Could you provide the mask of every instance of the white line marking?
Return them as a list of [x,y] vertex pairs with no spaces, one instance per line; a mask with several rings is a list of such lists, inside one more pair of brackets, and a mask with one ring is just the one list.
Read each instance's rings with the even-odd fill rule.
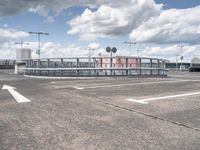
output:
[[142,104],[147,104],[149,103],[141,100],[128,99],[125,100],[129,101]]
[[192,76],[188,75],[170,75],[168,76],[175,77],[185,77],[190,78],[191,77],[200,78],[200,76],[198,75],[190,75]]
[[2,87],[2,90],[8,90],[10,94],[14,97],[17,102],[20,103],[31,102],[31,101],[16,91],[15,90],[16,88],[11,86],[5,85]]
[[143,99],[139,100],[131,99],[126,99],[126,100],[138,103],[144,104],[148,104],[149,101],[160,100],[174,98],[182,97],[195,95],[199,95],[200,93],[200,92],[192,92],[194,93],[190,93],[175,95],[167,96],[152,98]]
[[75,89],[80,90],[84,89],[85,88],[79,87],[72,87]]
[[83,80],[88,79],[95,79],[98,77],[55,77],[51,76],[53,77],[49,76],[38,76],[24,75],[24,77],[30,78],[43,79],[52,79],[56,80],[69,79],[78,79],[82,80],[83,78]]
[[89,87],[87,86],[92,86],[90,87],[95,86],[102,86],[109,85],[109,83],[105,83],[101,82],[103,83],[90,83],[86,84],[86,83],[81,84],[83,83],[77,84],[72,84],[74,85],[71,84],[70,86],[70,84],[66,86],[64,85],[65,86],[60,85],[62,86],[52,86],[57,89],[64,88],[68,88],[83,89]]
[[97,88],[112,87],[120,87],[125,86],[138,85],[142,85],[155,84],[170,83],[183,82],[187,82],[191,80],[174,80],[172,81],[167,81],[153,82],[145,82],[139,83],[125,84],[113,84],[109,85],[95,86],[88,87],[80,86],[75,88],[75,87],[73,88],[78,89],[93,89]]

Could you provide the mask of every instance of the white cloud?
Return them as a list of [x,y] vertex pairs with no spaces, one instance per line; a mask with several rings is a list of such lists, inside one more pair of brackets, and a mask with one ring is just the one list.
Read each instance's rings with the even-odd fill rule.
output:
[[4,28],[0,28],[0,59],[10,58],[14,59],[15,57],[15,44],[14,44],[16,40],[20,39],[20,40],[24,38],[29,36],[29,34],[25,32],[21,31],[18,31],[14,29],[10,28],[7,28],[6,25]]
[[5,43],[1,43],[0,50],[0,59],[15,59],[15,47],[13,43],[11,42],[3,42]]
[[[92,50],[93,49],[91,54],[93,55],[91,56],[97,56],[100,52],[105,55],[106,54],[105,49],[102,49],[99,44],[94,42],[89,44],[87,48],[83,48],[79,46],[73,44],[64,46],[60,45],[62,44],[52,42],[48,41],[50,42],[41,43],[41,58],[57,58],[74,57],[78,57],[89,56],[89,46]],[[38,58],[38,54],[37,56],[36,51],[38,48],[38,43],[36,42],[28,42],[30,43],[29,45],[25,45],[24,48],[28,48],[32,49],[32,58]],[[19,46],[18,48],[20,48]]]
[[125,0],[121,1],[117,0],[83,0],[85,1],[81,0],[28,0],[30,1],[24,0],[5,0],[0,2],[0,17],[8,16],[11,15],[15,15],[22,12],[30,10],[28,11],[30,11],[46,17],[46,16],[51,13],[48,12],[53,12],[55,16],[61,12],[63,10],[73,6],[83,6],[92,8],[96,8],[102,5],[106,5],[112,7],[127,6],[129,5],[131,1],[141,4],[142,3],[150,3],[154,0]]
[[[179,48],[176,44],[174,45],[167,45],[160,47],[162,46],[154,46],[150,47],[146,46],[142,52],[141,50],[141,56],[152,57],[156,57],[168,59],[172,61],[175,61],[176,57],[177,54],[179,59],[180,59],[181,53],[180,46]],[[184,45],[182,52],[183,52],[182,54],[184,57],[184,61],[189,62],[190,62],[192,58],[197,56],[200,57],[200,53],[199,48],[200,50],[200,45]]]
[[140,42],[157,43],[161,44],[166,43],[192,43],[190,44],[200,43],[200,19],[199,21],[198,17],[200,14],[200,6],[192,8],[186,9],[177,10],[179,9],[172,9],[163,11],[160,15],[152,18],[147,21],[142,23],[137,29],[134,29],[130,35],[130,39],[134,41]]
[[[57,58],[74,57],[84,57],[82,56],[88,57],[89,55],[89,50],[88,48],[90,47],[92,57],[93,56],[98,56],[99,53],[103,54],[101,55],[104,56],[109,56],[108,52],[107,54],[105,50],[106,49],[101,48],[99,44],[99,43],[94,42],[89,44],[88,47],[84,48],[73,44],[64,46],[60,45],[62,44],[52,42],[48,41],[50,42],[41,43],[41,58]],[[24,48],[28,48],[32,49],[32,58],[38,58],[38,54],[37,56],[36,51],[38,48],[38,43],[36,42],[28,42],[30,43],[29,45],[25,45]],[[19,45],[18,48],[20,48]]]
[[132,0],[128,2],[121,1],[121,5],[119,5],[113,6],[108,4],[102,5],[95,11],[93,12],[89,9],[88,8],[79,16],[75,18],[68,22],[72,29],[68,31],[68,34],[77,34],[79,35],[81,40],[93,40],[97,38],[98,37],[106,37],[120,35],[125,35],[131,32],[133,28],[137,27],[139,24],[153,16],[159,14],[162,8],[162,5],[154,4],[156,3],[152,0]]
[[0,42],[3,41],[14,39],[19,39],[24,38],[29,36],[29,34],[25,32],[21,31],[16,31],[15,29],[9,28],[0,28]]
[[93,42],[88,45],[88,49],[94,49],[95,50],[100,48],[100,47],[99,43]]
[[[41,58],[56,58],[76,56],[88,56],[88,50],[74,45],[69,45],[65,47],[61,46],[62,45],[57,43],[51,42],[44,42],[46,43],[41,43]],[[21,45],[14,45],[13,42],[6,42],[2,44],[0,48],[0,59],[15,59],[16,53],[16,49],[22,48],[19,46]],[[38,58],[38,54],[37,56],[36,51],[38,48],[38,42],[29,42],[29,45],[25,45],[22,47],[26,48],[30,48],[32,51],[32,58]]]
[[[65,47],[58,43],[50,42],[46,42],[41,44],[41,57],[44,58],[57,58],[84,56],[89,56],[89,52],[88,48],[84,48],[74,45],[66,45]],[[176,45],[171,45],[173,46],[168,45],[162,46],[157,46],[153,45],[155,46],[144,46],[139,48],[140,50],[140,56],[145,57],[149,57],[164,58],[169,60],[175,63],[176,55],[179,55],[178,60],[179,62],[180,60],[180,48]],[[16,48],[20,48],[20,45],[14,45],[13,42],[6,42],[1,45],[0,50],[1,56],[0,54],[0,59],[15,59],[15,53]],[[190,62],[193,57],[200,57],[200,53],[199,48],[200,50],[200,45],[184,45],[183,50],[184,61],[186,62]],[[101,55],[102,56],[110,56],[110,53],[107,53],[104,48],[101,48],[100,44],[93,42],[95,43],[88,44],[94,48],[96,49],[91,52],[92,57],[93,56],[99,56],[100,53]],[[30,45],[24,45],[24,48],[28,48],[32,49],[32,58],[38,58],[38,54],[37,56],[36,51],[38,48],[38,43],[36,42],[30,42],[29,41]],[[128,54],[128,50],[126,49],[119,49],[117,53],[112,55],[123,56],[127,56]],[[134,50],[134,55],[136,55],[135,52]]]
[[[192,57],[196,55],[200,55],[199,51],[200,47],[199,43],[200,39],[200,21],[198,17],[200,14],[200,6],[183,10],[178,9],[162,10],[162,5],[155,4],[154,0],[108,0],[64,0],[32,0],[27,2],[27,0],[7,0],[0,2],[0,18],[9,15],[14,15],[22,11],[31,11],[47,18],[48,22],[53,22],[55,16],[64,9],[74,6],[90,6],[82,14],[74,18],[68,22],[71,28],[67,33],[75,35],[73,34],[79,35],[80,39],[93,41],[99,37],[109,37],[125,35],[130,35],[130,39],[137,42],[156,43],[159,45],[155,46],[144,46],[140,56],[157,56],[166,58],[174,58],[175,55],[180,53],[180,51],[175,43],[190,43],[191,45],[184,46],[184,53],[185,57]],[[95,57],[100,53],[103,55],[110,55],[104,51],[106,50],[100,47],[99,43],[90,43],[89,46],[85,48],[73,45],[62,46],[59,44],[51,42],[42,43],[41,50],[41,57],[57,57],[80,56],[88,56],[88,47],[96,49],[94,52]],[[17,31],[6,26],[1,28],[0,29],[0,42],[1,46],[0,49],[1,57],[8,58],[15,56],[15,47],[10,46],[11,41],[14,42],[28,36],[28,34],[22,31]],[[31,42],[30,46],[33,50],[33,56],[37,58],[35,52],[37,48],[37,42]],[[127,55],[129,51],[120,49],[116,55]],[[160,45],[164,43],[169,45]],[[50,13],[53,16],[49,16]]]
[[35,8],[29,8],[29,12],[37,13],[39,15],[45,17],[48,23],[50,23],[54,22],[54,16],[49,16],[49,10],[44,7],[46,6],[42,5],[40,5]]
[[[46,57],[44,58],[48,57],[53,58],[69,57],[74,56],[72,57],[79,56],[86,56],[87,54],[87,50],[80,47],[72,44],[73,45],[62,46],[61,44],[52,42],[45,42],[47,43],[43,43],[41,47],[41,57]],[[37,48],[37,44],[36,46],[33,54],[34,58],[37,58],[37,54],[36,56],[35,51]]]

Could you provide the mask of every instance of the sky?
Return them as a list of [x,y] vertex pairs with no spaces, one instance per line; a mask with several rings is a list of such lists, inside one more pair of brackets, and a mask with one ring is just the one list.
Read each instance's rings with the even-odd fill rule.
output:
[[[30,45],[23,44],[23,47],[32,49],[32,58],[37,58],[38,41],[36,35],[28,34],[31,31],[41,31],[49,33],[49,36],[41,36],[41,57],[45,58],[52,57],[88,56],[90,48],[92,55],[97,56],[100,54],[104,56],[110,55],[105,50],[106,47],[116,47],[119,51],[114,55],[150,57],[157,57],[167,59],[173,62],[178,57],[180,62],[181,48],[177,45],[183,45],[183,54],[185,62],[189,62],[194,57],[200,57],[200,0],[125,0],[121,1],[117,0],[58,0],[9,0],[0,0],[0,59],[15,59],[15,50],[21,46],[14,43],[22,40]],[[134,43],[129,50],[129,45],[125,44],[126,40]]]

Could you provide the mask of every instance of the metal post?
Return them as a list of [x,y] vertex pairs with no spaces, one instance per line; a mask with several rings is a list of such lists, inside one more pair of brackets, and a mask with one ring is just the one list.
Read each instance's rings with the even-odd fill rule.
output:
[[136,44],[136,42],[124,42],[125,44],[129,44],[129,56],[131,56],[131,46],[134,44]]
[[178,56],[180,55],[176,55],[176,71],[178,71]]
[[157,63],[158,75],[160,75],[160,60],[158,58]]
[[181,53],[181,57],[180,55],[181,62],[180,71],[184,70],[183,69],[182,66],[183,57],[182,52],[184,46],[182,45],[178,45],[179,48],[180,46]]
[[78,71],[79,65],[79,58],[77,58],[76,65],[77,71],[76,69],[76,74],[78,77],[79,73],[79,69]]
[[61,58],[61,68],[64,68],[64,65],[63,58]]
[[110,55],[110,68],[112,68],[112,57]]
[[[47,60],[47,68],[48,68],[50,68],[50,62],[48,58]],[[48,70],[48,75],[49,77],[50,73],[49,69]]]
[[38,43],[39,41],[38,46],[38,51],[37,52],[39,60],[40,58],[40,34],[38,34]]
[[[61,68],[65,68],[64,67],[63,58],[61,58]],[[63,69],[61,71],[61,76],[63,76]]]
[[103,58],[100,58],[100,65],[102,69],[103,67]]
[[183,62],[182,50],[183,46],[181,46],[181,71],[183,71],[182,60]]
[[[128,68],[128,62],[128,58],[126,58],[126,68]],[[126,75],[128,75],[128,69],[126,71]]]
[[141,65],[142,63],[142,58],[139,58],[139,75],[143,74],[142,73]]
[[111,76],[113,74],[112,65],[113,61],[112,56],[112,52],[111,50],[110,61],[110,70],[111,68],[110,72],[111,70]]
[[50,61],[51,60],[47,59],[47,68],[50,68]]
[[89,47],[89,68],[91,68],[91,49]]
[[163,59],[162,64],[162,70],[164,76],[165,74],[165,70],[164,72],[165,66],[165,61]]
[[151,70],[150,71],[150,75],[153,75],[153,72],[152,67],[153,69],[152,63],[152,59],[150,59],[150,66]]
[[37,68],[40,68],[40,59],[38,59],[37,64]]

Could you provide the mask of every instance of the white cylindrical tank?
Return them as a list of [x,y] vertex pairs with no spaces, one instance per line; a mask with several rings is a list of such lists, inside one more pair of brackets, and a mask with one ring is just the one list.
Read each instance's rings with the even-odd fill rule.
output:
[[20,49],[16,49],[16,59],[15,70],[15,74],[21,74],[23,73],[26,66],[26,64],[25,60],[27,60],[31,59],[31,49],[27,49],[24,48]]
[[16,49],[16,63],[21,62],[23,62],[25,60],[31,59],[31,49],[27,49],[23,48],[21,49]]

